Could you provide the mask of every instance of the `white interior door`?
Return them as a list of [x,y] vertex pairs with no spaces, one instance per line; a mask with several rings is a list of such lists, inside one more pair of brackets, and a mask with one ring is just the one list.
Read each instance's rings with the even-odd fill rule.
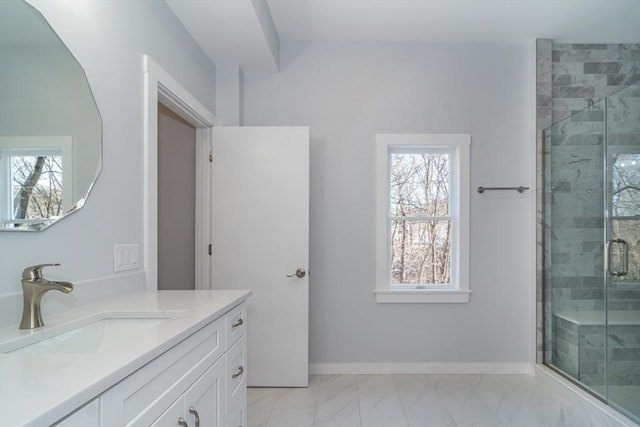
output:
[[[309,254],[309,133],[307,127],[214,127],[213,132],[213,149],[212,284],[214,289],[252,289],[253,295],[248,302],[248,386],[308,386],[309,281],[307,273]],[[295,273],[300,269],[299,278]]]

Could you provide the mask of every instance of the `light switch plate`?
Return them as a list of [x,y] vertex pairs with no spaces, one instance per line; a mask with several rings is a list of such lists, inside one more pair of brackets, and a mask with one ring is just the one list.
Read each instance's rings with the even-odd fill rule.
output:
[[114,272],[133,270],[139,269],[139,244],[120,244],[118,245],[114,245]]

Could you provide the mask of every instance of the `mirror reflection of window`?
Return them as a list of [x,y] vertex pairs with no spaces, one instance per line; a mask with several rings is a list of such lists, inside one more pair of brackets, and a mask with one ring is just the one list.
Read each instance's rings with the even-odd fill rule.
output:
[[39,153],[28,155],[14,155],[10,158],[11,204],[11,220],[23,220],[58,217],[64,212],[63,204],[62,165],[62,153],[52,154]]
[[0,137],[0,226],[6,228],[17,228],[27,224],[40,223],[44,220],[52,220],[61,216],[70,208],[72,198],[71,137]]

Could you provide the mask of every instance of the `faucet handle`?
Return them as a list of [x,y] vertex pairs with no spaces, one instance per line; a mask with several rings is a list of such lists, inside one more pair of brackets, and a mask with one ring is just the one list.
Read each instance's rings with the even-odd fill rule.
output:
[[52,263],[50,264],[42,264],[30,266],[24,269],[22,275],[22,279],[27,280],[37,280],[42,278],[42,268],[49,266],[59,266],[59,263]]

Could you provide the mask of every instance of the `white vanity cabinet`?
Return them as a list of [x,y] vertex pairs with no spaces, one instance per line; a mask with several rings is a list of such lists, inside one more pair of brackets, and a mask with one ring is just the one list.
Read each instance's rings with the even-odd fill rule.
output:
[[[1,426],[41,427],[46,426],[71,427],[177,426],[180,418],[190,427],[196,427],[196,411],[202,427],[246,427],[247,325],[246,301],[253,293],[249,290],[220,290],[176,291],[140,290],[49,317],[47,326],[37,331],[25,331],[13,328],[0,331],[0,400]],[[52,338],[59,346],[49,347],[44,343]],[[93,326],[103,325],[106,329],[98,333]],[[31,353],[12,350],[24,348],[35,351]],[[61,345],[72,342],[73,346]]]
[[224,426],[224,420],[223,404],[224,387],[223,383],[224,379],[225,368],[224,359],[219,360],[211,367],[168,409],[156,420],[150,425],[154,427],[182,426],[187,427],[214,426]]
[[[100,401],[100,427],[144,426],[165,427],[181,426],[186,427],[227,427],[230,415],[236,417],[239,410],[246,419],[246,303],[242,303],[208,324],[175,346],[159,356],[102,394]],[[232,424],[233,427],[247,427],[242,419],[243,424]]]

